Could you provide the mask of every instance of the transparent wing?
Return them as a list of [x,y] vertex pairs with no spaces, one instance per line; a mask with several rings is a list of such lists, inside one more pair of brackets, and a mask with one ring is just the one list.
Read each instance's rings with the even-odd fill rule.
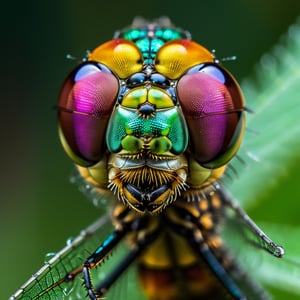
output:
[[[81,273],[81,267],[86,258],[101,244],[108,232],[112,231],[112,225],[109,216],[105,215],[79,234],[75,239],[69,240],[64,248],[58,252],[35,274],[10,298],[10,300],[25,299],[82,299],[86,297],[86,292],[82,286]],[[74,278],[72,280],[66,276],[73,274]]]

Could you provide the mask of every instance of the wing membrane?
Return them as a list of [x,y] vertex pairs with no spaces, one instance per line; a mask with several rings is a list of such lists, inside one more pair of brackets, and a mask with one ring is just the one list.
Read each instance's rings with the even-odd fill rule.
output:
[[[9,299],[12,300],[16,300],[20,299],[24,300],[41,299],[65,299],[69,295],[71,290],[74,295],[79,293],[85,296],[84,294],[85,290],[81,287],[82,292],[74,291],[77,287],[81,285],[81,267],[87,256],[95,250],[98,245],[102,242],[106,235],[112,227],[110,220],[108,215],[105,215],[79,234],[76,238],[68,242],[64,248],[58,252],[36,273]],[[73,296],[68,299],[74,299]]]

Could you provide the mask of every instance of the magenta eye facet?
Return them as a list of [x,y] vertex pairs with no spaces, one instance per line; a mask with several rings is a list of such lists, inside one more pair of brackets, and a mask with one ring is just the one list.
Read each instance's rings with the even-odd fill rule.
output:
[[67,153],[77,164],[85,166],[92,165],[98,162],[101,158],[106,149],[105,142],[105,135],[107,124],[115,103],[118,93],[119,87],[119,83],[116,77],[110,72],[108,68],[98,63],[92,62],[88,62],[82,64],[71,73],[67,78],[61,90],[58,103],[59,117],[60,134],[62,142]]
[[191,151],[194,155],[197,161],[202,165],[209,168],[215,168],[224,165],[234,156],[240,145],[244,128],[244,118],[243,114],[244,106],[244,101],[239,86],[230,74],[224,69],[213,63],[199,65],[192,68],[178,80],[177,89],[178,98],[188,125]]

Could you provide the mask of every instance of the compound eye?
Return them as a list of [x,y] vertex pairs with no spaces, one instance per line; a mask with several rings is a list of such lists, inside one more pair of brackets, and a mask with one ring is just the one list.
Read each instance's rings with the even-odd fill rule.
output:
[[98,47],[92,51],[88,58],[88,60],[102,63],[109,67],[119,77],[123,79],[128,78],[130,75],[141,71],[143,67],[143,58],[141,53],[137,46],[132,42],[128,40],[122,39],[114,39],[103,44]]
[[63,85],[59,96],[58,107],[58,114],[60,138],[64,148],[67,153],[75,163],[84,166],[89,166],[98,162],[101,158],[106,149],[105,142],[105,135],[107,124],[115,103],[118,93],[119,87],[119,83],[117,79],[107,67],[96,62],[86,62],[77,67],[67,78]]
[[244,128],[244,100],[238,84],[228,71],[214,63],[209,63],[199,65],[191,68],[178,82],[177,91],[180,103],[188,125],[191,151],[195,156],[196,160],[203,166],[209,168],[216,168],[225,164],[234,156],[238,149],[242,139]]
[[156,70],[161,74],[170,79],[176,79],[180,77],[190,68],[198,64],[208,62],[214,62],[214,55],[205,48],[199,44],[187,39],[179,39],[168,42],[161,47],[158,51],[155,58],[154,65]]

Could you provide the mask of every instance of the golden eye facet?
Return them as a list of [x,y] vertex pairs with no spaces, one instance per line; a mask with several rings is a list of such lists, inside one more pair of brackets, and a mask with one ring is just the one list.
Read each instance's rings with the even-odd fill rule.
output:
[[179,40],[170,41],[160,48],[156,56],[154,64],[157,71],[162,74],[168,78],[172,79],[176,79],[180,77],[186,70],[195,65],[206,62],[214,62],[214,57],[212,53],[202,46],[190,40],[186,39],[181,39]]
[[116,39],[107,42],[103,44],[98,47],[89,55],[88,60],[93,61],[101,62],[115,72],[121,79],[129,77],[132,74],[138,72],[142,70],[143,62],[142,56],[140,51],[136,45],[132,42],[127,40],[121,39]]

